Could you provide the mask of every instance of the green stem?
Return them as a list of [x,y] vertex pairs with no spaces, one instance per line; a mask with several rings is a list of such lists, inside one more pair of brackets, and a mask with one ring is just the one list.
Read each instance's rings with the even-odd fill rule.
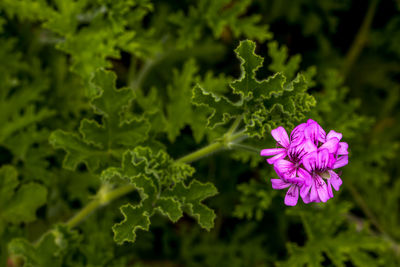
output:
[[217,151],[226,147],[230,147],[233,143],[238,142],[238,139],[242,140],[242,139],[247,137],[247,135],[242,131],[235,134],[229,134],[229,130],[228,132],[224,137],[223,139],[209,145],[196,151],[178,159],[177,161],[180,162],[185,163],[189,163],[211,154]]
[[248,151],[258,153],[256,154],[260,153],[261,149],[256,148],[251,146],[239,144],[234,143],[236,144],[231,145],[235,148],[246,150]]
[[[65,224],[71,228],[76,226],[95,210],[100,207],[105,205],[110,202],[131,192],[137,189],[132,185],[126,185],[119,187],[115,189],[110,189],[109,185],[107,184],[101,187],[93,200],[90,202],[72,218]],[[185,156],[176,161],[184,163],[189,163],[211,154],[225,147],[228,148],[233,144],[234,144],[248,137],[247,136],[244,131],[231,134],[229,130],[228,133],[220,140]]]
[[114,200],[135,190],[137,188],[132,185],[127,185],[117,188],[113,190],[109,190],[108,185],[103,185],[99,190],[97,194],[94,199],[90,202],[72,218],[65,224],[69,227],[72,228],[76,226],[90,214],[95,210],[100,207]]
[[347,54],[344,62],[342,74],[345,78],[353,65],[360,54],[366,43],[368,35],[372,22],[379,0],[371,0],[368,10],[360,28]]
[[187,155],[178,159],[177,161],[180,162],[185,163],[189,163],[215,152],[223,148],[224,147],[224,143],[222,142],[215,142],[205,147]]

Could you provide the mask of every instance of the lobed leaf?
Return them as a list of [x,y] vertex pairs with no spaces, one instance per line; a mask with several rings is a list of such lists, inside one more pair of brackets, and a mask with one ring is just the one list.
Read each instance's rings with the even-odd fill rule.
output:
[[207,198],[216,195],[218,192],[214,185],[210,183],[201,183],[197,180],[193,180],[187,187],[183,182],[178,183],[171,189],[166,191],[164,195],[168,197],[172,197],[180,201],[185,212],[192,216],[198,221],[199,225],[207,230],[209,230],[213,227],[214,223],[215,215],[214,211],[203,204],[201,202]]
[[120,209],[124,217],[123,221],[114,225],[112,229],[114,233],[114,239],[118,244],[122,244],[125,242],[134,242],[136,238],[136,231],[139,229],[147,231],[149,230],[150,223],[150,219],[149,215],[145,209],[141,205],[133,206],[131,204],[127,204],[120,207]]
[[17,224],[22,222],[27,223],[34,221],[36,218],[36,210],[41,206],[46,203],[47,197],[47,189],[43,186],[39,184],[31,182],[32,183],[22,184],[18,189],[19,183],[17,176],[18,174],[15,168],[11,166],[5,165],[0,168],[0,232],[4,226],[3,223],[10,223]]

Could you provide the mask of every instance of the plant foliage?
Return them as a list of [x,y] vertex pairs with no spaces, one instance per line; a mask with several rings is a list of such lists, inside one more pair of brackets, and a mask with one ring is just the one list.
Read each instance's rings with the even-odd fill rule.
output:
[[[395,1],[310,1],[265,1],[201,0],[197,1],[105,0],[1,0],[0,5],[0,267],[123,266],[400,266],[400,218],[399,119],[400,5]],[[316,120],[325,129],[336,129],[349,144],[349,164],[342,170],[342,190],[326,203],[299,204],[295,207],[282,206],[282,193],[272,189],[270,181],[275,171],[258,155],[261,149],[275,147],[270,131],[280,125],[289,130],[310,118]]]

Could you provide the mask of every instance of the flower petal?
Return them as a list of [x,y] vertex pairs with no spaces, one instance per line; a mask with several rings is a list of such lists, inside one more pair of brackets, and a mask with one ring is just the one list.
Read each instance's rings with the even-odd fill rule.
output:
[[312,182],[314,183],[312,183],[310,192],[309,197],[310,202],[317,202],[317,200],[319,200],[318,194],[316,188],[315,181]]
[[307,125],[304,130],[304,134],[306,139],[309,139],[314,142],[317,146],[318,142],[318,141],[323,142],[325,142],[326,138],[326,134],[322,127],[315,121],[311,119],[310,118],[307,122]]
[[281,126],[280,126],[270,132],[272,133],[271,134],[276,141],[282,146],[286,148],[290,147],[289,146],[289,138],[287,133],[285,129]]
[[302,199],[305,204],[307,204],[311,202],[310,198],[310,194],[308,194],[303,197],[302,195]]
[[328,140],[319,148],[321,149],[325,148],[328,149],[329,153],[336,153],[339,147],[339,139],[335,137]]
[[310,200],[310,190],[312,186],[312,184],[311,183],[307,184],[305,183],[300,189],[300,194],[304,202],[306,198],[309,202]]
[[288,154],[289,159],[296,162],[300,161],[305,155],[309,153],[317,150],[317,146],[310,140],[302,140],[304,141],[299,144],[300,145],[294,146],[291,144],[287,152]]
[[332,130],[327,134],[326,139],[327,141],[332,138],[336,138],[340,141],[342,137],[342,134],[337,132],[333,130]]
[[273,157],[266,160],[269,164],[273,164],[277,161],[285,158],[287,154],[286,151],[286,150],[278,154]]
[[271,179],[272,187],[274,189],[278,190],[286,188],[290,186],[292,184],[284,182],[282,179]]
[[328,165],[330,160],[329,153],[328,149],[324,148],[324,149],[318,151],[317,163],[316,164],[317,168],[322,171],[326,169]]
[[328,179],[327,181],[328,185],[327,183],[328,194],[330,198],[333,198],[334,197],[331,185],[330,179]]
[[278,175],[285,178],[287,177],[291,178],[296,176],[296,168],[294,164],[294,163],[291,162],[286,160],[280,159],[274,163],[274,168]]
[[305,123],[303,123],[295,127],[291,133],[290,137],[290,141],[293,146],[297,146],[298,145],[303,141],[304,137],[304,130],[307,124]]
[[294,206],[297,204],[299,195],[299,187],[295,185],[292,185],[287,192],[285,198],[284,203],[288,206]]
[[286,151],[286,149],[284,148],[272,148],[270,149],[265,149],[261,150],[260,155],[263,156],[272,156]]
[[331,181],[330,182],[335,190],[338,191],[339,191],[340,187],[342,184],[343,183],[341,179],[335,172],[330,170],[329,173],[330,173],[330,177],[332,177],[327,181]]
[[345,142],[339,142],[339,149],[338,147],[337,155],[348,155],[348,144]]
[[344,155],[344,156],[339,157],[333,165],[332,169],[334,169],[342,167],[348,164],[348,155]]
[[314,178],[316,190],[318,194],[318,196],[322,202],[325,202],[330,198],[328,192],[327,186],[326,184],[321,177],[317,176]]
[[302,160],[303,165],[305,169],[309,172],[311,172],[316,169],[317,155],[318,155],[317,151],[314,151],[304,156]]

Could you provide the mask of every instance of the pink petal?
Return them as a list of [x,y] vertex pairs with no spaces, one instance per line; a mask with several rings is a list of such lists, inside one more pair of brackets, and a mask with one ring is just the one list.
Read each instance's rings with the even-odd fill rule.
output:
[[304,130],[306,126],[306,123],[303,123],[295,127],[291,133],[290,137],[290,141],[293,146],[297,146],[298,145],[303,141],[304,137]]
[[305,179],[302,177],[290,177],[286,179],[287,181],[288,182],[292,184],[294,184],[300,186],[305,183]]
[[329,160],[327,166],[328,168],[332,169],[335,162],[336,162],[336,159],[333,153],[332,155],[330,152],[329,156]]
[[297,170],[297,174],[299,177],[303,177],[305,180],[310,181],[312,180],[311,174],[304,169],[302,168],[298,168]]
[[339,189],[343,182],[342,181],[340,177],[333,171],[329,171],[330,175],[331,178],[329,180],[333,187],[336,191],[339,191]]
[[339,147],[339,139],[335,137],[328,140],[328,141],[323,144],[320,148],[321,149],[325,148],[328,149],[329,153],[336,153]]
[[296,175],[296,168],[294,164],[292,162],[285,160],[282,159],[277,161],[274,164],[274,168],[277,173],[280,177],[285,177],[283,178],[290,177],[288,178],[297,176]]
[[317,202],[317,200],[319,200],[318,194],[316,188],[315,181],[314,181],[311,186],[311,188],[309,196],[310,196],[309,198],[310,202]]
[[270,156],[278,154],[286,151],[286,149],[284,148],[273,148],[269,149],[265,149],[261,150],[260,155],[263,156]]
[[348,164],[348,155],[344,155],[344,156],[339,157],[334,164],[332,168],[333,169],[339,168],[344,166]]
[[328,149],[323,149],[318,151],[317,162],[316,164],[318,169],[321,170],[323,170],[327,168],[329,162],[330,156],[329,158],[329,153]]
[[309,202],[310,200],[310,190],[312,186],[312,184],[311,183],[307,184],[305,183],[300,189],[300,194],[304,202],[306,203],[305,200],[306,198]]
[[306,154],[317,150],[317,147],[309,140],[305,140],[296,146],[294,146],[291,144],[288,150],[288,156],[292,161],[296,161],[296,162],[302,159]]
[[328,194],[330,198],[333,198],[334,197],[331,185],[330,179],[328,179],[327,181],[328,185],[327,183]]
[[272,187],[274,189],[278,190],[286,188],[290,186],[292,184],[288,183],[287,183],[280,179],[271,179]]
[[326,139],[327,141],[332,138],[337,138],[339,140],[343,139],[342,138],[342,134],[334,131],[335,130],[332,130],[327,134]]
[[285,198],[284,203],[288,206],[294,206],[297,204],[299,195],[299,187],[295,185],[292,185],[287,192]]
[[311,119],[310,118],[307,122],[307,126],[304,131],[304,134],[306,139],[310,139],[316,144],[318,144],[318,141],[323,142],[324,142],[326,138],[326,134],[322,127],[315,121]]
[[345,142],[339,142],[339,147],[337,153],[339,155],[348,155],[348,144]]
[[282,152],[273,157],[266,160],[269,164],[273,164],[277,161],[285,158],[287,154],[286,151],[286,150]]
[[313,151],[315,152],[312,152],[303,157],[302,162],[304,167],[307,171],[311,172],[316,169],[317,155],[317,151]]
[[318,196],[322,202],[325,202],[330,198],[328,192],[327,186],[326,184],[321,177],[318,176],[314,178],[315,182],[316,192],[317,190]]
[[303,197],[302,195],[302,199],[305,204],[307,204],[311,202],[310,197],[310,196],[308,193],[307,195]]
[[311,140],[308,140],[304,142],[304,149],[307,153],[311,153],[312,152],[317,151],[318,148],[317,147]]
[[285,129],[281,126],[280,126],[270,132],[272,133],[271,134],[276,141],[282,146],[286,148],[290,147],[289,146],[289,138],[287,133]]

